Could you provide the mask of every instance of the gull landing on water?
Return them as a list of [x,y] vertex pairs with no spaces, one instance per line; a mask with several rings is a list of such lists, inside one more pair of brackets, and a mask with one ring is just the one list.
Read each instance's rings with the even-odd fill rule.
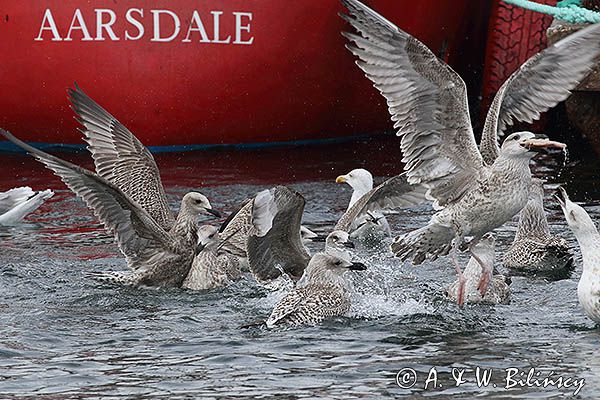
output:
[[556,196],[564,214],[566,221],[573,232],[578,242],[582,254],[583,268],[577,291],[579,302],[587,316],[595,322],[600,323],[600,235],[593,221],[587,212],[580,206],[572,202],[563,187],[559,188],[562,197]]
[[[565,149],[565,144],[542,139],[530,132],[515,133],[507,137],[502,146],[498,147],[498,138],[516,121],[530,122],[568,96],[571,90],[585,77],[600,56],[600,23],[586,28],[558,42],[531,58],[505,82],[497,94],[487,116],[479,151],[476,143],[469,116],[466,87],[461,77],[419,41],[368,7],[356,0],[341,0],[350,13],[342,16],[357,33],[342,33],[351,43],[346,47],[360,59],[356,63],[386,99],[400,142],[408,183],[425,185],[435,208],[444,208],[434,215],[427,226],[396,238],[390,249],[402,260],[411,259],[416,264],[451,252],[453,263],[462,286],[465,282],[456,254],[465,237],[472,236],[471,250],[484,234],[502,225],[520,211],[527,202],[531,178],[529,163],[535,152],[550,148]],[[478,288],[483,295],[491,279],[492,268],[472,253],[484,270]]]
[[0,226],[11,226],[20,223],[26,216],[39,208],[45,201],[53,196],[54,192],[48,189],[40,192],[35,192],[29,187],[19,187],[0,193]]

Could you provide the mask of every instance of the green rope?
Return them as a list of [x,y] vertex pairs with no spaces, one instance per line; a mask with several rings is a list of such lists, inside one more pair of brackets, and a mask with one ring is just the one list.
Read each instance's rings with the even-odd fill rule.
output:
[[556,7],[538,3],[527,0],[503,0],[504,2],[534,11],[551,15],[558,19],[571,23],[596,23],[600,22],[600,12],[597,12],[581,7],[581,0],[564,0],[559,2]]

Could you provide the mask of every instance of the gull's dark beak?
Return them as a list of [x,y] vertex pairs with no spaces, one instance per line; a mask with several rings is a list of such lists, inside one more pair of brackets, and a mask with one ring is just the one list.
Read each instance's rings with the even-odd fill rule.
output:
[[535,137],[531,139],[526,140],[520,144],[529,150],[529,151],[542,152],[546,151],[550,149],[557,149],[562,151],[566,148],[566,144],[560,142],[554,141],[549,140],[546,135],[535,135]]
[[347,248],[355,248],[355,246],[353,242],[349,241],[343,243],[343,246]]
[[221,218],[221,214],[217,211],[211,208],[205,208],[206,212],[216,217],[217,218]]
[[350,270],[359,271],[363,271],[367,269],[367,267],[362,263],[357,262],[353,262],[348,268]]
[[315,242],[325,242],[327,237],[319,235],[317,236],[309,239],[312,241]]

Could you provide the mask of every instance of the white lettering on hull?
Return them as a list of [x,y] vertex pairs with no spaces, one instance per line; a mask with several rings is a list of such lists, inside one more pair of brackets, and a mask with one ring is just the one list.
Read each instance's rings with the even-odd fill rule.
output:
[[[51,9],[45,9],[38,34],[33,40],[38,41],[118,41],[122,38],[127,41],[147,40],[151,42],[166,43],[176,41],[186,43],[204,43],[246,45],[251,45],[254,41],[254,37],[251,32],[251,25],[253,18],[252,12],[236,11],[229,13],[222,11],[210,11],[209,15],[202,14],[197,10],[191,10],[191,17],[183,18],[174,11],[165,9],[156,9],[146,10],[139,8],[129,8],[122,17],[111,9],[94,9],[94,15],[86,15],[79,9],[75,9],[69,21],[56,21]],[[207,20],[213,24],[212,36],[208,34],[205,24]],[[95,22],[95,36],[91,36],[89,28],[91,20]],[[189,22],[186,29],[182,29],[182,22]],[[63,37],[60,32],[67,32]],[[120,19],[125,20],[120,24]],[[151,31],[151,35],[146,34]]]

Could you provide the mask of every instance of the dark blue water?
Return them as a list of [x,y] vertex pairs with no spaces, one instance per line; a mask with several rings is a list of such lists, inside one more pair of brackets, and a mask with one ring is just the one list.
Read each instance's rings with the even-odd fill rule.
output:
[[[455,278],[448,258],[416,267],[404,265],[387,254],[359,253],[371,269],[357,279],[362,293],[354,295],[350,315],[317,326],[271,331],[257,327],[243,330],[240,326],[267,317],[283,291],[269,292],[247,277],[225,289],[203,292],[168,289],[137,289],[103,286],[84,277],[87,271],[124,269],[124,261],[113,242],[81,202],[59,181],[26,155],[1,156],[6,172],[0,176],[0,190],[22,185],[56,190],[57,195],[20,227],[0,229],[0,398],[27,396],[58,398],[120,397],[125,398],[381,398],[385,397],[484,398],[560,398],[573,395],[575,388],[506,387],[506,368],[540,372],[539,379],[549,376],[586,380],[577,398],[600,398],[600,330],[581,313],[575,290],[581,270],[580,252],[576,250],[576,268],[571,278],[551,283],[541,278],[513,277],[511,304],[495,306],[467,306],[462,309],[444,299],[440,290]],[[210,198],[214,207],[226,211],[258,190],[285,183],[306,196],[305,225],[317,231],[326,233],[344,211],[351,194],[349,187],[334,184],[335,177],[356,167],[366,167],[382,178],[402,171],[396,142],[387,141],[319,147],[156,156],[173,207],[188,190],[200,190]],[[562,160],[547,159],[535,166],[536,174],[549,178],[546,206],[553,231],[576,243],[551,195],[557,183],[565,183],[575,199],[583,202],[595,221],[600,218],[600,188],[597,183],[598,164],[580,162],[563,167]],[[390,218],[395,231],[403,233],[426,222],[432,211],[420,207]],[[498,231],[498,259],[510,243],[517,223],[513,221]],[[397,372],[410,367],[418,377],[415,387],[403,389],[396,384]],[[492,381],[481,389],[475,382],[475,367],[492,369]],[[466,383],[456,387],[451,376],[452,368],[463,369]],[[64,155],[82,165],[92,165],[86,155]],[[423,387],[434,366],[439,380]]]

